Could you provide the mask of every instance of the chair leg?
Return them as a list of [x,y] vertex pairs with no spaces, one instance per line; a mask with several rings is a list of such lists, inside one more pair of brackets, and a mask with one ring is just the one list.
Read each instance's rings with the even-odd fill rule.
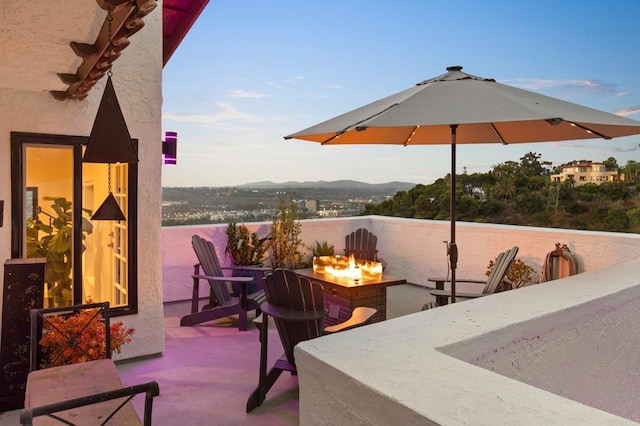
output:
[[[199,290],[199,278],[194,277],[193,280],[193,288],[192,297],[191,312],[192,314],[198,312]],[[199,273],[199,268],[197,264],[195,267],[194,275],[198,275]]]
[[275,367],[270,370],[268,374],[264,377],[263,382],[259,383],[258,387],[253,391],[249,398],[247,402],[246,408],[246,412],[248,413],[258,406],[261,406],[265,399],[267,393],[284,370]]
[[[266,393],[271,386],[269,388],[265,388],[267,381],[267,377],[272,374],[273,369],[267,374],[266,370],[268,351],[268,324],[269,316],[266,314],[262,314],[262,322],[260,330],[260,340],[261,344],[260,349],[260,355],[259,378],[258,386],[252,393],[247,401],[246,412],[248,412],[261,405],[265,398]],[[279,376],[280,372],[279,371],[275,377]],[[273,379],[272,385],[275,379]]]
[[248,317],[247,312],[245,309],[241,308],[238,314],[239,318],[238,327],[240,332],[241,331],[247,331],[247,324],[248,320],[247,319]]

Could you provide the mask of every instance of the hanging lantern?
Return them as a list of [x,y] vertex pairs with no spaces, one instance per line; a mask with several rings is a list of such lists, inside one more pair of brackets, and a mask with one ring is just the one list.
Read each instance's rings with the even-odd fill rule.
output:
[[118,101],[112,81],[111,60],[115,49],[112,43],[112,9],[110,8],[107,15],[109,48],[104,54],[107,60],[108,78],[82,161],[86,163],[108,163],[108,194],[106,199],[91,218],[93,220],[126,220],[124,215],[111,191],[111,163],[138,163],[137,153],[132,141]]
[[106,86],[98,110],[82,161],[88,163],[134,163],[138,162],[137,153],[133,144],[125,121],[117,99],[114,87],[112,82],[111,75],[108,75]]

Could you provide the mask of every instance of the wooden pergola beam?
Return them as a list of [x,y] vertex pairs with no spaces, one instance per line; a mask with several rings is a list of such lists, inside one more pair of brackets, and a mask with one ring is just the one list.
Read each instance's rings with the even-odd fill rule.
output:
[[104,75],[111,67],[112,63],[120,57],[122,52],[130,43],[129,38],[144,26],[142,18],[155,9],[157,3],[153,0],[96,0],[99,6],[111,13],[112,21],[106,18],[94,43],[93,44],[71,41],[70,46],[74,53],[84,60],[74,74],[68,73],[59,73],[58,75],[63,82],[70,86],[64,91],[50,91],[53,97],[58,100],[73,99],[83,100],[90,90]]

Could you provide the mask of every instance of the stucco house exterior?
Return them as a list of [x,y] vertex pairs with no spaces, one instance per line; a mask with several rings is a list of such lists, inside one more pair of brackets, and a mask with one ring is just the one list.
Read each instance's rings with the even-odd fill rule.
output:
[[[73,303],[80,303],[90,297],[95,301],[110,300],[118,319],[137,330],[132,343],[124,347],[120,359],[161,353],[164,347],[162,296],[161,236],[162,106],[162,68],[206,4],[207,0],[131,0],[79,0],[24,2],[0,1],[2,28],[0,36],[0,201],[2,214],[0,232],[0,258],[4,261],[28,256],[26,228],[37,220],[45,224],[54,223],[57,214],[55,197],[71,203],[73,214],[73,279]],[[92,221],[92,233],[76,229],[88,216],[78,206],[95,211],[107,194],[107,164],[88,164],[81,161],[107,81],[106,68],[100,66],[107,58],[107,53],[98,58],[105,35],[120,40],[109,58],[113,84],[122,114],[137,150],[138,164],[113,164],[110,171],[115,194],[127,221]],[[88,72],[83,69],[90,60],[97,64]],[[108,25],[109,9],[115,19]]]
[[580,186],[589,183],[593,183],[597,185],[603,182],[613,182],[619,180],[619,174],[617,170],[607,171],[604,163],[594,162],[582,162],[582,163],[566,165],[562,166],[562,171],[558,174],[551,175],[552,182],[556,182],[573,181],[576,186]]

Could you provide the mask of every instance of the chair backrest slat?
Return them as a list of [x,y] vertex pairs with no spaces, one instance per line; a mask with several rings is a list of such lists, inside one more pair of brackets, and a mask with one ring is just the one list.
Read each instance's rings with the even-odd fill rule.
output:
[[[322,285],[316,282],[312,282],[306,278],[298,276],[295,272],[287,269],[277,269],[264,277],[264,288],[268,303],[281,308],[305,312],[324,309]],[[275,323],[288,361],[295,364],[293,348],[300,342],[322,336],[324,329],[324,319],[307,321],[289,321],[282,319],[274,318]]]
[[503,282],[508,271],[517,254],[519,248],[516,246],[504,252],[500,253],[496,259],[495,263],[484,288],[483,294],[491,294],[495,292],[499,285]]
[[374,261],[377,261],[377,251],[376,247],[377,243],[377,237],[364,228],[360,228],[345,237],[345,255],[348,256],[352,254],[359,259]]
[[[197,235],[192,235],[192,243],[194,251],[197,257],[202,270],[203,275],[218,277],[224,276],[213,243]],[[223,305],[231,299],[231,295],[226,282],[220,281],[208,280],[209,283],[218,304]]]

